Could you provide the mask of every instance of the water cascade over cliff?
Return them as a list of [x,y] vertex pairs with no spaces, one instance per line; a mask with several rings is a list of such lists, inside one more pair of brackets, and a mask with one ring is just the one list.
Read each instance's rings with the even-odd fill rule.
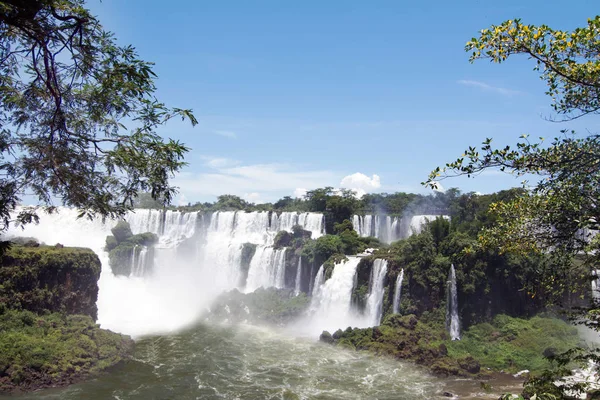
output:
[[446,323],[449,334],[452,340],[460,340],[460,325],[458,313],[458,303],[457,294],[456,275],[454,265],[451,265],[447,287],[447,300]]
[[388,244],[398,240],[406,238],[415,233],[420,233],[423,227],[427,222],[435,220],[438,216],[447,219],[450,217],[446,215],[417,215],[410,217],[400,217],[381,214],[373,215],[368,214],[366,215],[353,215],[353,227],[360,237],[374,237]]
[[383,303],[383,299],[385,288],[384,284],[387,271],[387,266],[388,262],[385,260],[377,259],[374,261],[369,284],[369,293],[367,299],[366,313],[367,313],[369,325],[378,326],[381,322]]
[[314,328],[315,333],[325,330],[336,331],[334,330],[352,325],[359,326],[352,323],[361,320],[360,316],[354,313],[352,308],[351,301],[352,291],[354,287],[357,266],[360,261],[360,257],[348,257],[348,260],[335,265],[330,278],[323,282],[322,281],[324,274],[323,265],[318,272],[313,290],[313,295],[311,303],[311,313],[310,326]]
[[402,269],[398,275],[396,281],[394,290],[393,307],[393,313],[399,313],[400,302],[401,300],[401,294],[402,286],[404,275],[404,269]]
[[[312,238],[317,238],[324,234],[324,219],[322,214],[289,212],[276,213],[235,211],[207,213],[149,210],[137,210],[125,216],[134,234],[152,232],[158,236],[158,243],[151,249],[135,249],[132,258],[132,277],[114,276],[108,266],[108,257],[104,249],[106,239],[116,222],[108,221],[77,219],[78,210],[59,208],[57,213],[51,214],[40,213],[40,223],[26,225],[24,230],[13,225],[6,236],[30,236],[48,244],[60,243],[67,246],[89,247],[99,255],[104,267],[99,282],[98,321],[103,327],[120,332],[136,335],[173,330],[193,322],[219,293],[235,288],[250,291],[262,286],[285,287],[284,276],[286,250],[272,248],[275,235],[282,230],[291,231],[293,226],[298,225],[311,233]],[[244,266],[243,247],[249,244],[256,248],[248,265]],[[153,267],[150,274],[146,267],[151,256]]]

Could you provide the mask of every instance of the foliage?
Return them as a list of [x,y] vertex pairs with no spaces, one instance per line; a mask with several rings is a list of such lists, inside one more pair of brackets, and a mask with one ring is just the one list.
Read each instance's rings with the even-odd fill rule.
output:
[[545,25],[537,26],[523,24],[519,19],[506,21],[497,26],[493,25],[488,29],[482,30],[479,38],[473,38],[466,45],[466,52],[472,52],[471,61],[487,57],[494,62],[501,63],[514,54],[525,54],[536,61],[536,70],[541,71],[541,78],[546,81],[548,88],[547,94],[553,99],[553,107],[557,113],[573,118],[590,113],[597,113],[600,109],[600,63],[597,50],[599,41],[600,15],[588,20],[587,26],[578,28],[571,32],[554,30]]
[[[114,275],[122,275],[129,276],[132,272],[132,257],[138,257],[143,247],[152,247],[158,241],[158,237],[155,233],[148,232],[134,235],[131,230],[129,223],[121,219],[114,228],[110,229],[114,236],[107,236],[105,249],[109,254],[109,264]],[[150,263],[152,257],[148,257]]]
[[321,341],[356,350],[363,350],[404,360],[409,360],[427,367],[436,375],[443,376],[484,377],[485,373],[481,371],[479,363],[471,357],[453,358],[448,356],[445,344],[449,342],[448,337],[442,325],[426,324],[420,321],[413,315],[402,316],[395,314],[386,318],[380,327],[360,329],[348,327],[345,331],[339,330],[332,334],[325,331],[321,336]]
[[[83,0],[0,1],[0,160],[0,215],[3,231],[10,223],[10,214],[24,193],[32,193],[42,204],[51,205],[46,211],[53,211],[53,199],[59,199],[63,204],[81,209],[81,216],[119,217],[133,207],[133,200],[141,190],[147,192],[162,204],[168,204],[177,190],[169,184],[169,177],[184,165],[182,158],[189,149],[177,141],[164,139],[156,133],[157,129],[174,117],[189,119],[194,126],[197,122],[190,110],[168,107],[155,98],[154,74],[151,63],[139,59],[133,47],[118,45],[116,40],[85,7]],[[18,221],[24,223],[38,220],[34,210],[26,210],[19,215]]]
[[128,337],[99,328],[89,316],[52,313],[44,315],[38,315],[28,311],[0,310],[0,392],[21,389],[29,390],[68,384],[90,374],[96,373],[116,364],[131,353],[134,343]]
[[339,236],[331,235],[325,235],[316,239],[314,246],[313,259],[322,260],[326,260],[330,257],[335,254],[344,254],[344,245],[342,241]]
[[47,312],[63,312],[89,315],[95,319],[97,314],[96,302],[98,293],[97,282],[100,276],[101,264],[96,254],[89,249],[48,246],[30,247],[25,247],[14,245],[1,257],[0,268],[0,309],[27,310],[40,313]]
[[528,320],[501,315],[497,315],[491,322],[474,325],[462,333],[460,341],[453,341],[446,344],[450,357],[462,357],[470,355],[479,361],[483,367],[506,371],[512,373],[527,369],[533,373],[538,374],[552,365],[545,355],[562,353],[573,347],[579,346],[580,342],[576,328],[561,320],[557,319],[537,316]]
[[[573,277],[580,265],[594,267],[598,260],[600,240],[593,239],[589,232],[600,228],[600,212],[598,208],[598,188],[600,184],[600,137],[597,133],[583,137],[564,130],[547,145],[542,138],[534,143],[525,134],[515,147],[494,148],[491,138],[485,140],[480,149],[470,146],[459,159],[433,171],[425,184],[434,187],[440,179],[458,175],[474,176],[487,169],[494,168],[520,176],[527,174],[534,176],[538,180],[530,192],[524,192],[510,200],[491,204],[490,209],[496,224],[481,231],[479,243],[484,247],[525,254],[535,251],[552,258],[549,280],[547,274],[540,274],[542,288],[553,292],[562,291],[569,277]],[[537,26],[522,24],[520,20],[511,20],[481,31],[480,35],[467,43],[466,50],[472,52],[471,61],[488,57],[492,62],[501,63],[513,54],[524,54],[536,61],[536,69],[548,86],[547,94],[551,97],[554,111],[565,120],[578,118],[587,114],[597,114],[600,109],[600,61],[598,57],[600,16],[588,20],[587,26],[570,32],[554,30],[545,25]],[[583,322],[598,327],[597,303],[584,316]],[[563,397],[562,391],[551,385],[554,392],[547,394]],[[548,370],[546,385],[556,373]],[[544,393],[550,387],[542,385],[536,393]],[[594,359],[594,354],[588,354],[588,359]],[[559,287],[553,286],[556,277]],[[578,361],[586,359],[584,354]],[[567,352],[566,359],[572,358]]]

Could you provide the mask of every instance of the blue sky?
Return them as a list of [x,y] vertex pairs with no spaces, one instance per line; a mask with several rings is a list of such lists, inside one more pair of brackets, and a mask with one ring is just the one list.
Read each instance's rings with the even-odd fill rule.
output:
[[[559,1],[342,1],[229,1],[175,0],[168,2],[153,0],[90,0],[88,4],[107,28],[115,33],[120,43],[134,45],[143,59],[156,62],[158,97],[169,105],[193,109],[201,124],[195,128],[176,122],[166,125],[161,133],[180,140],[192,148],[187,158],[189,165],[175,180],[183,195],[182,202],[207,201],[226,193],[239,195],[253,201],[269,201],[319,186],[354,187],[373,192],[409,191],[427,193],[420,185],[432,169],[460,156],[465,148],[492,136],[497,144],[513,144],[523,133],[551,138],[562,129],[597,130],[598,118],[585,118],[571,123],[557,124],[543,120],[551,112],[544,84],[533,70],[534,64],[522,56],[499,66],[485,61],[470,64],[463,45],[481,29],[508,19],[521,18],[525,23],[546,24],[556,29],[574,29],[598,12],[597,0]],[[491,171],[475,179],[460,178],[443,182],[444,186],[486,193],[518,185],[521,180]]]

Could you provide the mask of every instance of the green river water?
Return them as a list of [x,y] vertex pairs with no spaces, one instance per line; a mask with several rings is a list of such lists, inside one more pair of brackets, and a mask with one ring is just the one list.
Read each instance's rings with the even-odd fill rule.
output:
[[[338,348],[320,343],[313,338],[295,338],[282,332],[247,326],[215,326],[200,324],[176,334],[142,338],[136,342],[135,361],[129,361],[98,377],[64,388],[43,390],[25,395],[12,395],[11,399],[80,400],[114,399],[119,400],[175,399],[323,399],[442,399],[444,391],[458,393],[461,398],[497,398],[505,389],[497,387],[494,394],[481,392],[478,382],[463,380],[444,380],[434,377],[415,365]],[[518,382],[510,380],[501,384],[518,389]]]

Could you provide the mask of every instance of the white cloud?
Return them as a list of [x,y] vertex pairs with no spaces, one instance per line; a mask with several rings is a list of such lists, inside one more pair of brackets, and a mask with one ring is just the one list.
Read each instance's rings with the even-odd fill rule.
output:
[[308,190],[305,188],[296,188],[294,191],[294,197],[297,198],[303,198],[305,197]]
[[239,161],[226,158],[216,158],[205,156],[200,157],[204,160],[204,165],[210,168],[217,169],[236,166],[237,165],[239,165]]
[[214,130],[216,131],[212,131],[216,134],[224,137],[233,139],[237,138],[237,134],[235,132],[227,130]]
[[340,186],[343,188],[350,189],[355,191],[358,198],[361,198],[365,194],[381,187],[380,177],[375,174],[370,178],[366,175],[358,172],[353,174],[346,176],[341,180]]
[[520,94],[522,94],[522,92],[515,90],[499,87],[493,86],[483,82],[472,80],[458,80],[457,83],[468,86],[476,87],[486,91],[490,91],[498,93],[506,96],[510,96]]
[[181,194],[180,194],[177,201],[177,205],[180,206],[184,206],[188,205],[189,202],[185,195],[183,193]]
[[244,199],[245,200],[252,203],[261,203],[261,196],[260,194],[256,192],[251,192],[253,193],[245,193],[243,197]]
[[213,158],[204,156],[203,159],[208,171],[199,173],[186,172],[178,174],[174,180],[174,184],[180,188],[180,192],[185,194],[189,198],[197,201],[224,194],[231,194],[240,196],[256,202],[256,198],[260,195],[260,201],[274,201],[290,193],[295,192],[297,188],[315,188],[329,186],[336,181],[336,174],[327,170],[303,170],[296,166],[276,163],[243,165],[238,161],[225,158]]

